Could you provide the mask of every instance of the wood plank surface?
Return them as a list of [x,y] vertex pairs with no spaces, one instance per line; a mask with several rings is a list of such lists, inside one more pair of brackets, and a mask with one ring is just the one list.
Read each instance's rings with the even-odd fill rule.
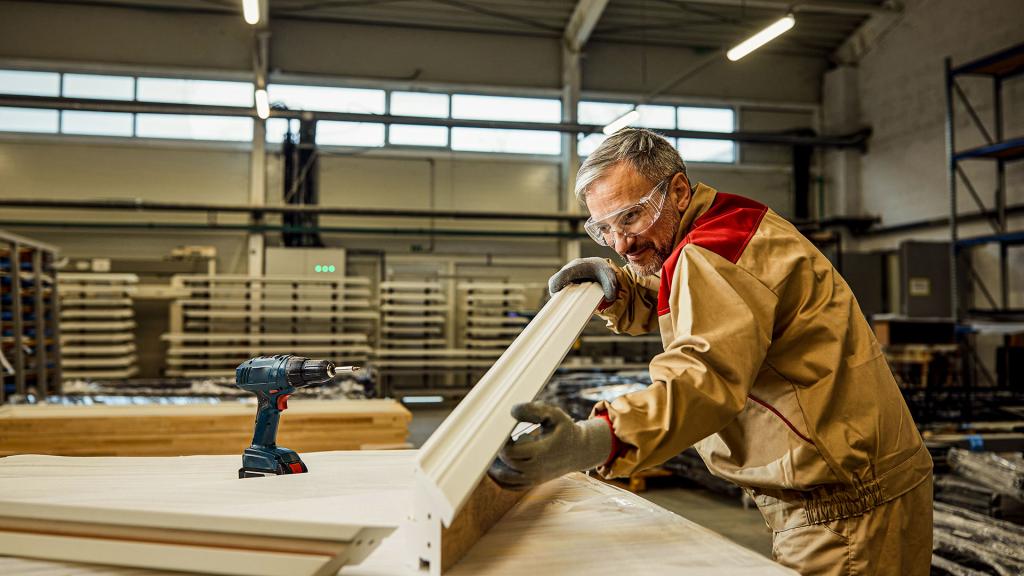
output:
[[[0,406],[0,455],[25,454],[43,454],[77,456],[165,456],[207,454],[240,454],[251,442],[256,411],[255,403],[227,402],[218,404],[120,406]],[[404,406],[392,400],[312,400],[292,399],[279,427],[278,444],[300,452],[339,450],[358,450],[368,445],[405,445],[411,414]]]
[[[310,474],[261,479],[233,480],[212,491],[203,485],[234,477],[236,460],[227,456],[196,456],[181,458],[74,458],[23,456],[0,459],[0,509],[6,500],[100,504],[127,509],[204,510],[262,521],[282,510],[290,518],[332,522],[361,515],[383,521],[406,515],[410,501],[415,451],[369,452],[316,453],[304,455],[311,467]],[[795,576],[793,572],[713,532],[634,495],[580,474],[572,474],[529,491],[447,574],[452,576],[543,575],[620,576],[624,574],[684,574],[716,576]],[[343,567],[340,576],[412,576],[418,573],[406,563],[406,526],[389,536],[360,565]],[[166,572],[0,557],[1,574],[66,575],[170,576]]]
[[[388,479],[411,476],[411,454],[376,452],[377,457],[361,458],[359,453],[309,453],[310,473],[239,480],[235,456],[199,456],[179,458],[71,458],[48,456],[16,456],[0,459],[0,549],[10,554],[65,560],[82,557],[93,562],[140,566],[177,566],[181,569],[224,574],[312,574],[338,553],[340,562],[362,560],[405,516],[401,498],[366,499],[364,492],[382,490],[386,495],[402,485]],[[210,562],[208,570],[196,562],[205,557]],[[34,521],[42,528],[25,525]]]
[[524,496],[526,492],[506,490],[497,485],[490,477],[485,475],[481,480],[474,492],[458,514],[450,527],[442,527],[441,540],[442,544],[441,559],[441,570],[446,573],[463,558],[484,535]]

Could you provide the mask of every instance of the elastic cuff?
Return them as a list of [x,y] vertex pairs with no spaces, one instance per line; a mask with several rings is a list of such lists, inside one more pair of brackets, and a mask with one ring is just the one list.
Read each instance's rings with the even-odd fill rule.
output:
[[609,466],[620,454],[624,444],[619,440],[614,431],[614,428],[607,412],[599,412],[593,416],[596,418],[604,419],[608,424],[609,431],[611,435],[611,448],[610,453],[606,461],[600,466],[604,467]]

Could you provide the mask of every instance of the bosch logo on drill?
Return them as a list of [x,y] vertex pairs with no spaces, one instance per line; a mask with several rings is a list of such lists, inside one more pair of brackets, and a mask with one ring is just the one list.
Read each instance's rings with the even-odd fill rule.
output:
[[333,362],[288,355],[254,357],[240,365],[236,370],[236,385],[241,389],[256,394],[258,402],[257,416],[252,444],[243,453],[242,466],[239,470],[239,478],[247,478],[274,475],[303,473],[309,470],[295,451],[276,445],[276,435],[281,413],[287,409],[287,399],[299,388],[332,381],[338,373],[359,371],[357,367],[336,368]]

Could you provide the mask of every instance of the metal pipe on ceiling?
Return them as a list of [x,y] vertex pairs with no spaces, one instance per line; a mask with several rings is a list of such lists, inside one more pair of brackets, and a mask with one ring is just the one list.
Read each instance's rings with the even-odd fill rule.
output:
[[[924,229],[944,227],[949,225],[949,216],[941,216],[940,217],[930,218],[885,226],[873,227],[854,235],[870,237],[901,233],[905,233]],[[995,214],[995,210],[988,210],[984,212],[978,211],[958,215],[958,223],[970,223],[990,220]],[[1015,204],[1006,207],[1006,214],[1016,216],[1024,214],[1024,204]]]
[[218,232],[242,232],[265,233],[273,232],[339,234],[360,235],[405,236],[484,237],[529,239],[560,238],[580,239],[588,237],[585,233],[557,231],[520,231],[379,227],[342,227],[330,226],[304,227],[258,224],[191,223],[169,222],[78,222],[43,220],[0,220],[0,227],[15,228],[82,229],[124,230],[204,230]]
[[128,211],[227,213],[244,213],[252,215],[281,214],[301,214],[325,216],[409,218],[467,220],[505,220],[538,221],[578,223],[587,219],[586,215],[564,213],[468,211],[456,210],[428,210],[291,205],[286,206],[197,203],[182,203],[138,200],[74,200],[19,198],[0,198],[0,206],[18,209],[70,209]]
[[[255,111],[251,108],[243,107],[69,98],[14,95],[0,95],[0,106],[65,110],[80,110],[110,112],[230,116],[255,118]],[[352,113],[285,110],[272,110],[269,117],[295,119],[307,117],[317,120],[398,124],[429,126],[546,131],[589,134],[601,132],[603,126],[590,124],[529,122],[458,119]],[[863,148],[870,134],[869,128],[851,134],[810,136],[783,132],[718,132],[666,129],[658,129],[659,133],[667,137],[720,140],[757,144],[769,144],[834,148]]]

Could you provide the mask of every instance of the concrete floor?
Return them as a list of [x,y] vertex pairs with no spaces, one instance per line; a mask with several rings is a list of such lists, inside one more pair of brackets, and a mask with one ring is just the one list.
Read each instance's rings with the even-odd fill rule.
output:
[[[727,498],[690,484],[679,478],[650,479],[648,490],[640,494],[644,498],[712,530],[758,553],[771,557],[771,533],[755,508],[745,509],[737,499]],[[416,447],[420,447],[448,414],[452,408],[414,407],[409,440]]]

